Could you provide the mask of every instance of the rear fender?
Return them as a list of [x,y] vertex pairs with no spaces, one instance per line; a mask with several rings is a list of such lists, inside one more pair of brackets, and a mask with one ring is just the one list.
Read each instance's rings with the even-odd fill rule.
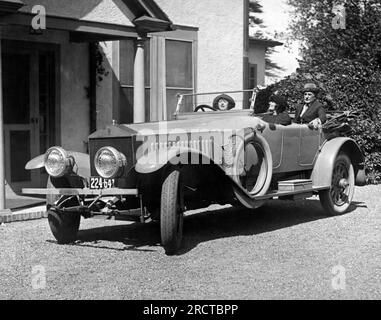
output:
[[[90,177],[90,160],[89,155],[84,153],[73,151],[67,151],[70,157],[71,156],[72,156],[75,162],[73,169],[74,172],[80,176],[86,178]],[[29,170],[38,169],[44,167],[44,154],[36,157],[32,159],[26,164],[25,169]]]
[[362,177],[364,176],[364,169],[363,165],[364,159],[363,153],[357,143],[352,139],[345,137],[339,137],[326,142],[322,147],[315,163],[311,176],[312,181],[314,186],[329,187],[331,186],[332,173],[335,160],[339,152],[343,152],[349,156],[354,168],[356,180],[356,185],[360,186],[366,184]]

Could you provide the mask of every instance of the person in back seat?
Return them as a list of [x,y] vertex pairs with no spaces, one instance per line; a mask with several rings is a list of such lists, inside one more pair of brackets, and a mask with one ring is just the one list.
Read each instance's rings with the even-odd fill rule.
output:
[[317,98],[317,95],[320,89],[313,83],[306,83],[303,89],[304,97],[304,105],[299,105],[296,110],[295,117],[295,123],[304,123],[311,124],[316,129],[320,125],[326,123],[326,114],[323,106]]
[[288,106],[287,102],[285,98],[279,95],[272,95],[269,100],[269,106],[268,111],[269,113],[263,116],[262,120],[267,121],[265,122],[284,125],[286,126],[291,124],[291,119],[287,111],[288,107]]

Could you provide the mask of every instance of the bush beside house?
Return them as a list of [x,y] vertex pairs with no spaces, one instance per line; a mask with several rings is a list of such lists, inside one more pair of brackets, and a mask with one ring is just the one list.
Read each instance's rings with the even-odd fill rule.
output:
[[[343,3],[338,14],[337,3],[332,0],[313,1],[307,2],[303,0],[287,0],[294,9],[294,18],[291,27],[293,39],[297,39],[302,43],[300,67],[296,73],[262,91],[259,95],[256,107],[257,111],[262,111],[266,108],[269,95],[276,91],[286,96],[291,110],[295,108],[296,104],[302,102],[302,96],[301,89],[306,82],[314,82],[321,88],[320,99],[327,110],[337,110],[341,111],[354,110],[359,111],[359,115],[352,124],[353,131],[349,135],[358,142],[366,157],[365,163],[368,183],[381,183],[381,18],[381,3],[377,0],[348,0]],[[334,22],[340,19],[343,25],[339,27],[334,27]]]
[[301,90],[303,86],[306,82],[315,82],[321,89],[319,97],[326,110],[347,111],[359,111],[359,115],[352,124],[352,131],[350,135],[361,147],[365,155],[366,160],[365,163],[368,180],[369,183],[379,183],[381,179],[381,88],[380,84],[381,74],[377,73],[363,65],[342,59],[330,62],[323,66],[317,66],[311,69],[299,69],[298,72],[275,84],[270,86],[261,92],[258,96],[258,100],[256,104],[256,112],[263,112],[267,107],[267,102],[269,97],[272,93],[277,92],[287,98],[290,107],[290,111],[294,111],[297,104],[302,103],[303,96]]

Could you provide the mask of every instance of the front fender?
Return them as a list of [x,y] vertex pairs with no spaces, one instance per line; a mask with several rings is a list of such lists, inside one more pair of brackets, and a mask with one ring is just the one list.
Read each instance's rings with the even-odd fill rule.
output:
[[363,168],[362,166],[364,159],[363,153],[357,143],[352,139],[345,137],[338,137],[340,138],[335,138],[328,141],[324,144],[315,162],[311,177],[314,186],[325,187],[330,187],[331,185],[332,172],[333,170],[335,160],[339,152],[344,152],[349,156],[354,167],[356,179],[356,185],[364,185],[358,181],[358,176],[363,173]]
[[[252,133],[244,137],[234,153],[234,157],[232,150],[228,149],[222,152],[226,161],[226,152],[233,157],[228,160],[229,166],[226,162],[222,162],[222,157],[212,157],[208,154],[194,148],[188,147],[171,147],[167,149],[163,148],[160,152],[153,150],[143,156],[139,157],[135,166],[135,171],[142,174],[153,173],[168,164],[176,165],[180,163],[183,164],[188,164],[190,154],[192,160],[196,160],[198,164],[215,164],[223,173],[229,177],[233,187],[234,192],[238,200],[245,206],[249,208],[256,208],[262,205],[264,201],[254,199],[254,196],[264,195],[267,191],[270,185],[272,174],[272,158],[270,149],[266,141],[262,136]],[[237,155],[243,155],[242,150],[245,146],[244,142],[255,138],[260,141],[264,149],[266,155],[265,160],[267,164],[267,174],[260,191],[254,195],[247,192],[239,182],[238,172],[239,158]],[[192,161],[191,164],[196,164]]]
[[[89,155],[84,153],[73,151],[67,151],[69,155],[73,157],[75,161],[74,170],[80,176],[85,178],[90,177],[90,159]],[[36,157],[32,159],[25,165],[25,169],[28,170],[38,169],[44,167],[44,154]]]

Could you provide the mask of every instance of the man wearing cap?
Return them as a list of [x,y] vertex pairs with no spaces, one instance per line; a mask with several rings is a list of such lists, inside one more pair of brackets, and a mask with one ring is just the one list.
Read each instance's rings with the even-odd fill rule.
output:
[[304,97],[304,105],[299,105],[296,110],[295,117],[295,123],[305,123],[312,124],[315,129],[320,125],[326,122],[326,114],[322,104],[318,101],[316,96],[319,91],[318,87],[313,83],[306,83],[303,89]]

